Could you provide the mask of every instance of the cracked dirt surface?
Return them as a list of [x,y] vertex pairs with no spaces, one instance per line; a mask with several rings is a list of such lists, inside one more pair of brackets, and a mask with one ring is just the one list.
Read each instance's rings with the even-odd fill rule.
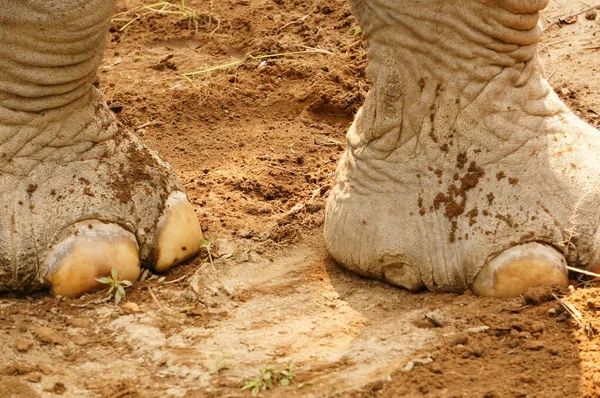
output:
[[[594,284],[573,279],[574,292],[564,298],[582,312],[582,329],[546,290],[509,300],[479,298],[469,294],[413,294],[350,274],[336,266],[325,253],[322,241],[323,207],[337,159],[343,150],[345,133],[369,86],[364,77],[366,62],[361,38],[354,35],[357,25],[343,1],[229,0],[221,2],[187,1],[186,5],[198,12],[196,20],[141,10],[142,0],[122,0],[113,21],[99,83],[119,121],[170,162],[186,186],[215,258],[213,263],[205,254],[167,273],[165,279],[135,283],[120,306],[96,302],[104,297],[102,291],[71,300],[54,298],[43,292],[26,297],[0,296],[0,397],[251,397],[240,388],[267,366],[281,369],[293,361],[296,375],[292,385],[260,393],[268,397],[421,397],[594,397],[600,394],[600,358],[598,354],[600,291]],[[592,5],[582,2],[553,1],[544,14],[545,33],[540,55],[551,83],[572,108],[592,124],[600,125],[600,84],[597,62],[600,42],[600,16],[582,14],[571,24],[552,22]],[[182,74],[243,60],[246,53],[257,56],[304,51],[308,53],[247,60],[238,65],[184,78]]]

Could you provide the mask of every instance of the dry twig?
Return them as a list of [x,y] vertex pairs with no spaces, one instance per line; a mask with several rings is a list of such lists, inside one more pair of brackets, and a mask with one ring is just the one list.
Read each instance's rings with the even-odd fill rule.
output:
[[157,297],[153,291],[151,287],[148,286],[147,288],[153,300],[159,309],[159,310],[164,311],[164,309],[162,305],[159,301]]
[[571,304],[565,300],[560,298],[555,294],[553,292],[553,296],[573,318],[579,325],[580,327],[585,329],[585,325],[584,324],[582,315],[580,311],[578,310]]
[[577,268],[576,267],[566,266],[567,270],[579,273],[586,275],[591,276],[598,278],[600,278],[600,274],[599,274],[589,271]]
[[173,280],[167,281],[162,282],[165,284],[174,284],[178,282],[186,279],[192,276],[195,272],[195,271],[192,272],[187,274],[179,278]]
[[183,76],[185,77],[202,74],[217,70],[224,69],[236,66],[240,66],[250,60],[255,60],[275,58],[286,57],[295,55],[318,54],[326,54],[330,55],[335,54],[330,51],[322,49],[305,47],[307,49],[303,51],[295,51],[284,53],[269,54],[263,55],[254,56],[249,54],[243,59],[238,60],[224,64],[214,66],[201,70],[192,72],[184,73]]
[[88,302],[81,304],[70,304],[71,307],[82,308],[88,307],[90,305],[94,305],[103,304],[108,302],[112,299],[109,295],[108,297],[101,298],[92,300]]
[[599,4],[583,10],[572,14],[564,14],[555,16],[552,18],[557,18],[556,20],[549,25],[543,29],[544,31],[557,24],[561,23],[561,22],[580,15],[585,13],[596,9],[600,9],[600,4]]

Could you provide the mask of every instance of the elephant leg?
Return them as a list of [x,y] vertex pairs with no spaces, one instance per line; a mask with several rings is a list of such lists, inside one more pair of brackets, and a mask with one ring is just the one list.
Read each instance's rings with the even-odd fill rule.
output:
[[103,96],[93,85],[103,52],[107,29],[115,6],[113,0],[76,0],[22,1],[0,0],[0,122],[0,291],[27,290],[50,286],[56,295],[74,296],[98,286],[97,277],[110,274],[112,269],[118,269],[120,279],[136,280],[142,265],[161,272],[197,253],[201,244],[201,228],[181,184],[168,164],[147,148],[130,132],[123,129],[106,106]]
[[441,2],[430,0],[354,0],[350,1],[364,31],[370,63],[366,72],[373,85],[347,136],[347,148],[338,165],[334,185],[326,206],[325,237],[328,251],[341,265],[355,272],[412,290],[461,291],[470,288],[479,294],[499,297],[516,296],[533,286],[568,283],[566,264],[596,271],[600,263],[600,132],[577,118],[559,99],[542,76],[537,50],[540,35],[539,12],[547,5],[547,0],[466,0]]

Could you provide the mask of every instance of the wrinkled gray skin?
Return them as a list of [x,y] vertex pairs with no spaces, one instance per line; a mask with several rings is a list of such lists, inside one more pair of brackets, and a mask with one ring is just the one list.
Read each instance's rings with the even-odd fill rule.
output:
[[53,264],[47,262],[48,247],[66,238],[68,226],[80,221],[93,220],[114,223],[133,233],[139,246],[141,262],[149,263],[157,225],[168,193],[183,189],[168,166],[138,142],[134,136],[118,128],[115,117],[107,108],[101,94],[93,85],[102,55],[107,31],[114,5],[113,1],[53,0],[0,0],[0,290],[29,290],[47,285],[47,276]]
[[414,290],[460,291],[471,287],[479,272],[499,253],[527,242],[539,242],[567,259],[570,264],[594,269],[599,262],[600,180],[600,133],[574,116],[557,97],[543,77],[536,50],[539,38],[538,12],[547,5],[547,0],[468,0],[446,1],[422,0],[352,0],[352,5],[366,36],[370,61],[367,74],[373,85],[348,134],[348,147],[338,166],[334,186],[326,207],[325,239],[329,251],[338,262],[355,272]]

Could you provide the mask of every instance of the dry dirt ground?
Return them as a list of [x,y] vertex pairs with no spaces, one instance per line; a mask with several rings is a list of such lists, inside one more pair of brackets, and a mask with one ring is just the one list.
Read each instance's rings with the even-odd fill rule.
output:
[[[213,262],[206,253],[166,274],[166,279],[140,282],[128,289],[124,304],[99,303],[106,293],[100,292],[72,300],[54,298],[44,292],[25,297],[0,296],[0,397],[250,397],[240,388],[266,368],[283,369],[292,362],[295,375],[292,383],[259,394],[267,397],[600,397],[600,287],[574,276],[572,293],[563,297],[581,312],[583,327],[577,324],[546,290],[510,300],[482,299],[469,294],[412,294],[344,272],[326,256],[322,241],[323,203],[331,184],[335,164],[345,145],[345,133],[368,88],[363,72],[367,62],[356,22],[342,0],[188,0],[185,14],[172,7],[159,12],[143,8],[142,0],[122,0],[113,21],[98,84],[123,125],[169,161],[184,182],[210,245]],[[567,16],[594,6],[593,2],[553,0],[542,18],[546,28],[540,53],[548,79],[573,109],[593,124],[600,125],[600,33],[600,13],[581,13],[576,20]]]

